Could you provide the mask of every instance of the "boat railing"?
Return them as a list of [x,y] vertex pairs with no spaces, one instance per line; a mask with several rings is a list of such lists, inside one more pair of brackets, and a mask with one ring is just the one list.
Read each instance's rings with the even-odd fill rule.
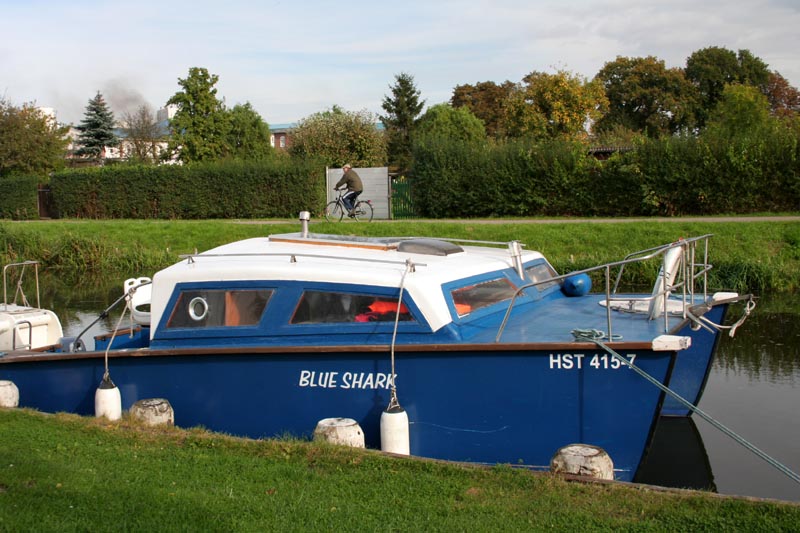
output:
[[[696,303],[695,298],[698,293],[702,293],[704,302],[708,296],[708,273],[712,267],[708,260],[708,241],[714,235],[708,234],[702,236],[679,240],[668,244],[631,253],[621,260],[604,264],[533,282],[520,286],[512,297],[496,337],[499,342],[517,298],[521,294],[527,289],[555,282],[561,282],[576,275],[602,272],[605,286],[607,326],[607,338],[613,339],[612,308],[614,302],[630,304],[634,302],[647,302],[651,319],[663,317],[664,333],[668,332],[669,326],[668,306],[669,296],[679,291],[683,318],[687,317],[688,308]],[[640,297],[617,296],[625,267],[637,263],[643,263],[661,256],[661,266],[652,294]],[[702,257],[698,258],[698,244],[702,247]],[[680,254],[668,254],[672,250],[680,250]],[[617,275],[612,284],[613,272]]]
[[24,306],[30,306],[24,292],[22,284],[26,268],[29,266],[34,266],[35,276],[36,307],[40,308],[39,280],[38,271],[38,261],[28,261],[7,264],[3,268],[3,302],[4,310],[8,310],[8,272],[12,269],[20,269],[16,282],[16,287],[12,304],[16,304],[17,298],[21,296],[21,301]]
[[[27,320],[21,320],[15,324],[14,329],[12,333],[12,350],[23,349],[30,349],[33,345],[33,325],[31,321]],[[19,345],[19,347],[16,343],[16,341],[18,334],[21,339],[22,337],[22,332],[20,328],[25,325],[27,325],[28,331],[28,343]]]
[[[296,263],[298,258],[331,259],[329,260],[375,263],[398,265],[406,266],[406,260],[382,260],[378,259],[327,254],[316,254],[285,252],[269,252],[265,253],[257,252],[252,253],[235,253],[213,254],[205,253],[183,254],[178,257],[181,259],[185,259],[190,263],[194,263],[197,259],[218,258],[245,257],[285,257],[292,263]],[[418,263],[413,263],[415,267],[426,267],[427,263]]]

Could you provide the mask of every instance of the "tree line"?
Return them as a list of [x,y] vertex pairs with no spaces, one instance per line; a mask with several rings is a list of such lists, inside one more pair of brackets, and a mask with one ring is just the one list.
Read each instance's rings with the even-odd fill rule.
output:
[[[410,73],[397,74],[382,101],[383,114],[345,110],[336,105],[301,119],[292,131],[288,153],[271,148],[269,126],[248,102],[228,109],[215,87],[220,78],[201,67],[190,68],[187,77],[178,79],[179,90],[166,102],[177,110],[164,131],[146,106],[124,116],[121,125],[131,150],[131,162],[153,164],[173,159],[185,164],[226,160],[266,160],[276,158],[314,159],[322,165],[386,166],[413,179],[422,169],[418,154],[426,153],[425,168],[430,170],[431,147],[458,142],[499,149],[506,143],[536,145],[557,143],[587,147],[639,148],[648,143],[669,141],[740,145],[746,137],[776,138],[790,139],[784,148],[794,155],[800,132],[800,93],[784,77],[748,50],[734,51],[714,46],[692,52],[683,67],[668,68],[658,57],[620,57],[608,62],[591,80],[563,69],[552,73],[533,71],[519,81],[484,81],[456,86],[448,102],[427,106]],[[17,106],[0,99],[0,177],[23,174],[45,176],[64,166],[65,130],[30,104]],[[101,162],[103,149],[118,144],[114,117],[99,92],[89,102],[79,129],[77,157],[90,162]]]

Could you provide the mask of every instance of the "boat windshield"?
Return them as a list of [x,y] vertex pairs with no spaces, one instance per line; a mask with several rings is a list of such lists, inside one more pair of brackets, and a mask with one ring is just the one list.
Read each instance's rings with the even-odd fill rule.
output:
[[[546,262],[542,261],[525,268],[526,275],[533,283],[542,282],[557,276],[556,271]],[[558,284],[558,281],[551,281],[536,285],[536,288],[541,291]]]
[[455,289],[450,292],[458,317],[463,317],[478,309],[511,299],[514,295],[516,291],[516,287],[507,278],[503,277]]

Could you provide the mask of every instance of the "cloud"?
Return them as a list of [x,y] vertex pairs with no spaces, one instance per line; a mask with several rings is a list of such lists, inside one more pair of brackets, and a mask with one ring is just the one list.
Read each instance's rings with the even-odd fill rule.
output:
[[727,2],[678,0],[668,3],[635,2],[631,0],[523,1],[514,0],[426,2],[411,0],[398,4],[357,0],[346,3],[318,0],[299,2],[230,0],[224,3],[205,1],[106,3],[95,0],[77,0],[73,2],[0,0],[4,21],[4,37],[0,43],[0,93],[15,102],[31,102],[56,108],[61,121],[78,122],[95,91],[102,91],[116,113],[141,100],[158,109],[179,89],[177,81],[196,65],[220,76],[219,93],[229,105],[249,101],[269,123],[290,122],[337,104],[347,109],[381,112],[380,104],[396,74],[410,72],[428,105],[448,100],[455,85],[483,81],[518,81],[532,70],[549,71],[562,67],[590,78],[615,56],[656,56],[672,67],[682,67],[690,53],[708,46],[747,49],[784,75],[796,87],[800,81],[800,59],[797,55],[800,8],[790,0],[758,0],[732,8]]

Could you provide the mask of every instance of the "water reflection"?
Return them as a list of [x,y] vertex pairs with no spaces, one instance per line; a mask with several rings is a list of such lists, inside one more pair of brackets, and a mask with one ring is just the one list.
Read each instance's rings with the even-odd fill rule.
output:
[[[702,410],[796,473],[800,471],[800,335],[800,305],[790,296],[761,298],[753,314],[732,339],[726,334],[722,339],[700,406]],[[665,486],[715,490],[720,493],[800,501],[800,486],[696,415],[691,425],[666,419],[660,420],[638,481]],[[735,321],[742,309],[732,309],[730,320]]]
[[[61,321],[65,336],[76,336],[85,328],[99,317],[103,311],[123,294],[122,281],[86,277],[73,282],[59,280],[51,275],[40,276],[41,296],[41,302],[43,307],[53,310]],[[122,311],[122,303],[110,312],[108,316],[99,320],[87,333],[83,339],[88,349],[94,349],[93,336],[110,331],[116,324]]]
[[652,484],[666,487],[685,488],[717,492],[717,490],[710,462],[701,436],[692,418],[688,417],[662,417],[658,422],[650,448],[634,479],[636,483]]
[[790,296],[781,298],[761,298],[755,311],[748,321],[746,328],[732,339],[727,339],[724,347],[717,356],[715,367],[715,372],[742,374],[753,380],[796,386],[800,375],[800,330],[800,306]]

